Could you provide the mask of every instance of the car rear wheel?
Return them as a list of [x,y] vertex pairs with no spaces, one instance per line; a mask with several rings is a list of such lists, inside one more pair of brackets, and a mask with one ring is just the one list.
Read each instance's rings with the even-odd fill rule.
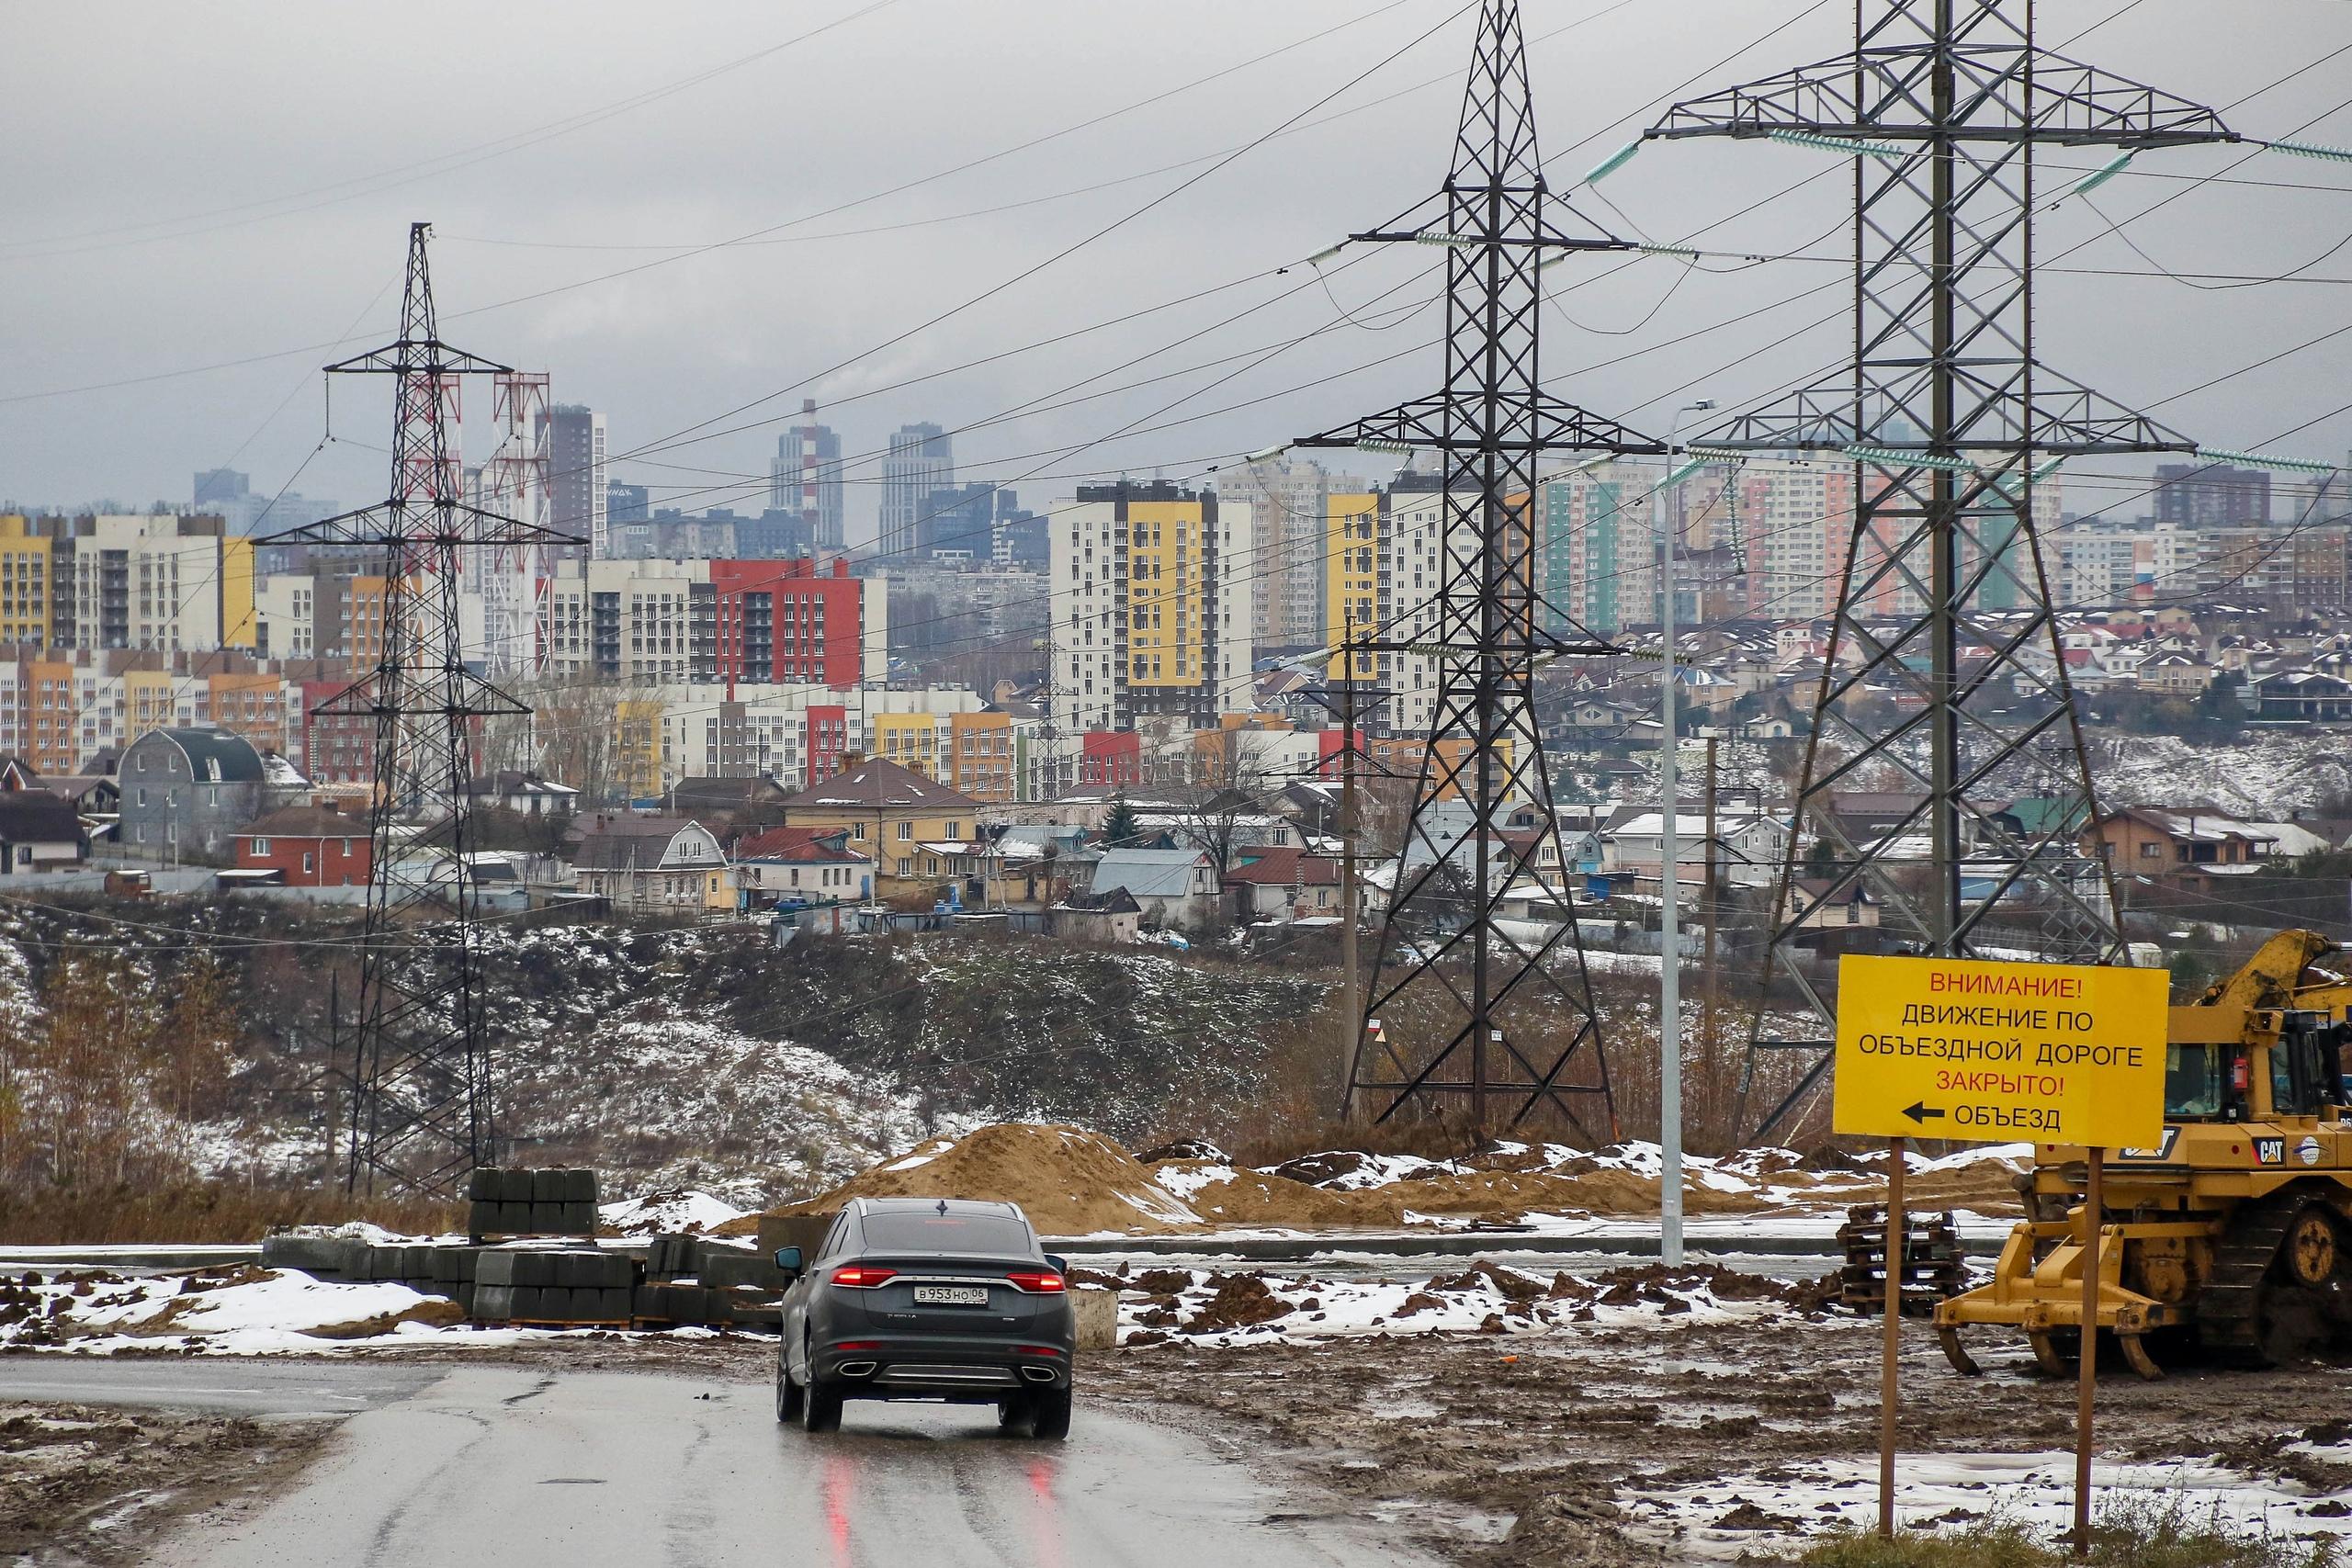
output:
[[1072,1406],[1072,1390],[1069,1388],[1037,1390],[1028,1397],[1031,1435],[1037,1439],[1057,1441],[1066,1438],[1069,1429]]
[[800,1393],[802,1428],[812,1435],[838,1431],[842,1413],[843,1398],[839,1385],[813,1376],[810,1382]]
[[1025,1396],[1016,1394],[999,1400],[997,1407],[1000,1431],[1008,1436],[1017,1435],[1029,1417],[1030,1408]]
[[801,1420],[806,1401],[805,1393],[792,1378],[784,1359],[780,1355],[777,1372],[776,1401],[777,1418],[780,1423],[794,1423]]

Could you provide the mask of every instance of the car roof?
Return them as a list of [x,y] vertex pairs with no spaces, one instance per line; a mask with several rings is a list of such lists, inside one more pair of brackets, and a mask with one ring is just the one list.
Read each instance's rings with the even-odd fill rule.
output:
[[860,1213],[940,1212],[943,1204],[948,1213],[986,1214],[1013,1219],[1027,1224],[1025,1215],[1017,1204],[1002,1201],[960,1199],[891,1197],[888,1198],[860,1198],[853,1201],[854,1209]]

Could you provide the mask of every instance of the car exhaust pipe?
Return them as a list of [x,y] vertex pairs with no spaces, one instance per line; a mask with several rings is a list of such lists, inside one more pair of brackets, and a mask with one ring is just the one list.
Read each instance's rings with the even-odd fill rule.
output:
[[1022,1375],[1030,1382],[1041,1383],[1048,1383],[1054,1381],[1056,1374],[1055,1368],[1031,1365],[1021,1368]]
[[875,1372],[877,1363],[870,1360],[842,1362],[836,1369],[838,1375],[847,1378],[860,1378],[871,1376]]

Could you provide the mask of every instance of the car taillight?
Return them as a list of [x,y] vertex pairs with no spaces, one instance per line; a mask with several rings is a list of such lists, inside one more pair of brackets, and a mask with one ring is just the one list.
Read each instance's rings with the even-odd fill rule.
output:
[[1015,1346],[1015,1354],[1040,1357],[1057,1357],[1062,1354],[1059,1348],[1047,1346]]
[[1059,1293],[1065,1291],[1065,1283],[1060,1274],[1050,1271],[1014,1271],[1007,1274],[1007,1281],[1015,1289],[1026,1293]]
[[871,1352],[877,1351],[882,1348],[880,1341],[852,1341],[838,1343],[831,1348],[836,1353],[850,1352]]
[[852,1265],[837,1268],[831,1276],[830,1282],[834,1285],[854,1288],[873,1288],[882,1285],[896,1277],[897,1269],[862,1265]]

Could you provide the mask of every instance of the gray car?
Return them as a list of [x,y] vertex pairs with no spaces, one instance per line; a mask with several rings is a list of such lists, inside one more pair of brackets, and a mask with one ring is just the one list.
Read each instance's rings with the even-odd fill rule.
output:
[[854,1198],[836,1218],[812,1259],[796,1247],[778,1249],[775,1265],[792,1278],[783,1299],[777,1375],[777,1416],[813,1433],[835,1430],[846,1399],[920,1399],[996,1405],[1001,1427],[1054,1441],[1066,1437],[1070,1420],[1075,1336],[1062,1259],[1044,1253],[1023,1213],[1014,1204],[965,1200]]

